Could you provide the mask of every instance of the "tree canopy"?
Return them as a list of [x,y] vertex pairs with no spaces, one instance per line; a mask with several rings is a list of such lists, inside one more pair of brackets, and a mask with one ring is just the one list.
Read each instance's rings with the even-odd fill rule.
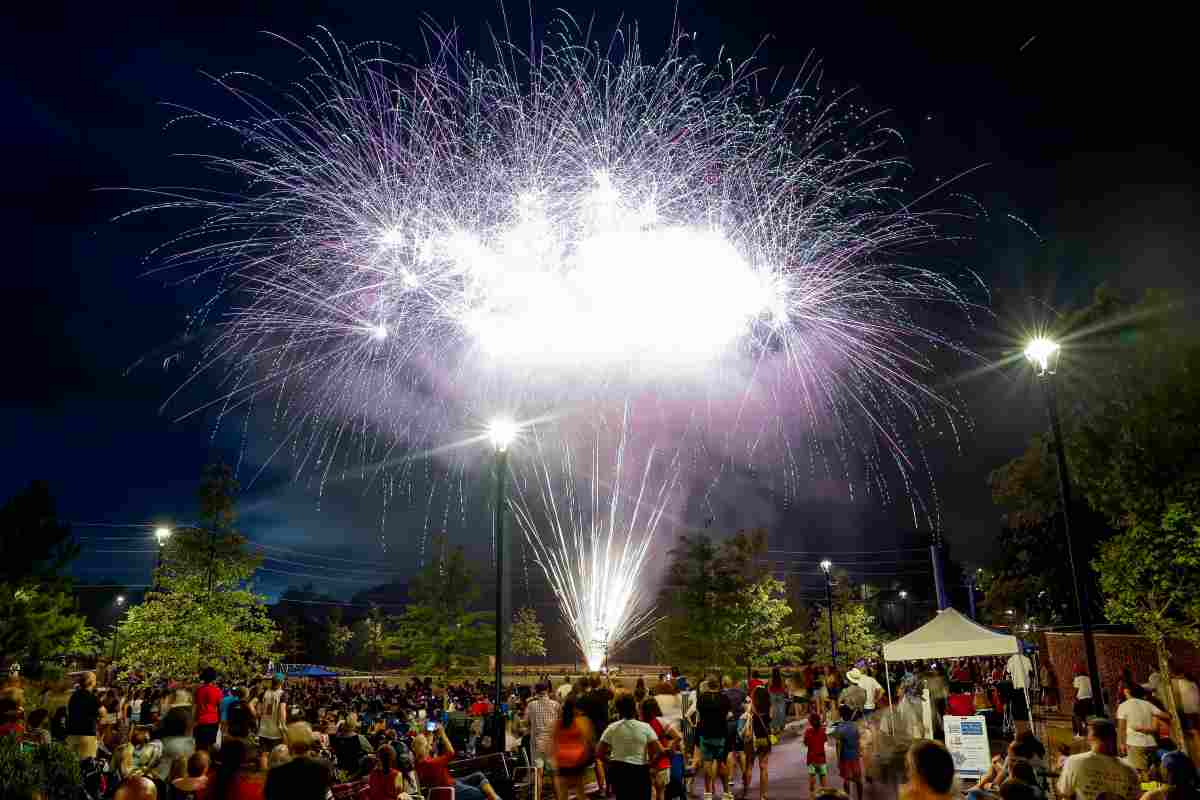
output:
[[546,648],[542,624],[538,618],[536,610],[530,607],[526,607],[515,612],[510,631],[510,648],[514,656],[528,658],[546,656]]

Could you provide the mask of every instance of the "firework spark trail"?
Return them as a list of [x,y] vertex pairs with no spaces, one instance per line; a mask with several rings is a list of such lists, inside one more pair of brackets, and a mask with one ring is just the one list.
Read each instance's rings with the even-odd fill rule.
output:
[[753,61],[706,63],[684,52],[689,40],[678,37],[658,62],[644,61],[634,29],[622,31],[607,46],[593,43],[564,16],[549,41],[531,54],[497,39],[493,65],[460,48],[456,32],[431,31],[432,54],[424,63],[405,63],[378,41],[350,48],[323,31],[297,50],[308,74],[283,88],[242,72],[215,79],[246,111],[237,119],[186,110],[181,117],[233,135],[235,149],[198,157],[226,181],[218,190],[164,188],[141,211],[199,213],[203,221],[154,252],[155,274],[212,283],[215,293],[193,314],[193,339],[204,343],[192,373],[167,402],[215,375],[220,390],[198,410],[215,409],[218,426],[228,414],[270,409],[279,447],[304,475],[377,480],[385,497],[421,473],[413,453],[432,452],[500,409],[524,419],[625,407],[634,419],[653,412],[693,438],[668,445],[677,452],[689,446],[749,465],[783,462],[790,483],[806,479],[794,452],[806,447],[809,473],[823,471],[888,496],[888,479],[898,475],[918,514],[922,434],[957,427],[964,418],[953,399],[932,388],[937,368],[929,353],[964,351],[924,320],[944,306],[969,313],[973,305],[952,278],[906,261],[916,246],[937,239],[936,218],[907,204],[895,178],[906,166],[892,154],[898,138],[872,111],[821,91],[817,67],[805,68],[794,83],[763,96]]
[[610,444],[611,432],[598,425],[590,447],[590,473],[580,478],[575,460],[574,436],[547,436],[533,431],[522,460],[528,467],[514,467],[519,489],[510,506],[557,597],[563,617],[590,670],[598,670],[606,658],[649,633],[654,623],[653,608],[642,588],[651,547],[680,486],[679,452],[666,456],[652,445],[645,448],[644,464],[639,471],[629,452],[630,421],[627,408],[622,417],[615,444]]

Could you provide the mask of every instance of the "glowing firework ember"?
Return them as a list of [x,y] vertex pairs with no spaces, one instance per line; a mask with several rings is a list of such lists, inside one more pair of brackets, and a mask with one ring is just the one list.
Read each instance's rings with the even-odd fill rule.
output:
[[[678,488],[680,474],[678,456],[662,456],[653,446],[645,447],[644,463],[638,464],[628,448],[629,419],[625,414],[615,444],[607,444],[599,428],[586,452],[587,464],[575,463],[575,449],[564,441],[574,437],[535,438],[523,462],[529,466],[517,472],[520,492],[511,506],[557,596],[561,612],[590,671],[599,669],[607,658],[648,633],[653,625],[652,606],[647,602],[642,589],[650,547]],[[577,479],[577,467],[583,466],[586,474]]]

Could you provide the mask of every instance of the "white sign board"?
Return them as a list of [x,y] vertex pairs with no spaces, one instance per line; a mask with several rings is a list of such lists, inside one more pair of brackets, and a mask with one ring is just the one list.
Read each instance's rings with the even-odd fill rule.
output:
[[985,717],[976,715],[963,717],[953,716],[944,716],[945,743],[953,758],[957,773],[962,776],[978,777],[989,771],[991,759]]

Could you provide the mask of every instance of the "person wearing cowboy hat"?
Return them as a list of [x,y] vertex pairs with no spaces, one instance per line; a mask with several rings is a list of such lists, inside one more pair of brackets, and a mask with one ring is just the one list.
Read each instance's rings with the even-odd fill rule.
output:
[[865,692],[865,701],[863,705],[863,716],[869,718],[876,709],[878,703],[884,692],[883,686],[866,671],[855,666],[847,672],[847,680]]

